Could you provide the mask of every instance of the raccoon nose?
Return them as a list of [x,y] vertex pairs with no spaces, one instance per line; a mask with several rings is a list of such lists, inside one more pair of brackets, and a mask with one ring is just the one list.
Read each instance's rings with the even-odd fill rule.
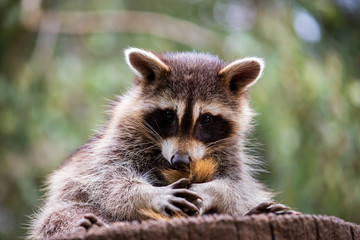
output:
[[183,169],[189,166],[190,164],[191,159],[189,155],[187,154],[180,153],[175,153],[172,157],[171,159],[171,163],[174,168],[177,169]]

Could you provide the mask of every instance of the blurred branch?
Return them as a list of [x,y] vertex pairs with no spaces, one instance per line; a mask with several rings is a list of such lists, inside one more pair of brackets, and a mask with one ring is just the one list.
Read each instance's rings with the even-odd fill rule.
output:
[[43,0],[22,0],[21,3],[21,7],[20,16],[21,22],[26,29],[34,29],[35,27],[37,30],[40,23],[43,12],[41,8],[41,1]]
[[[22,0],[22,16],[21,18],[23,26],[28,30],[37,32],[40,31],[51,33],[70,34],[85,34],[105,32],[132,33],[149,34],[164,38],[183,44],[196,47],[204,48],[206,44],[222,41],[222,37],[218,34],[207,29],[187,21],[161,14],[156,13],[133,11],[102,11],[90,12],[68,11],[45,11],[41,9],[41,0]],[[40,28],[40,24],[43,19],[57,24],[60,28],[52,28],[50,27]]]
[[[36,43],[31,57],[31,61],[34,65],[32,66],[35,67],[36,66],[39,73],[45,73],[52,60],[56,43],[58,37],[59,27],[60,27],[59,22],[52,18],[48,19],[46,16],[42,17],[39,26],[39,33],[37,37]],[[51,32],[47,31],[51,28]]]
[[21,5],[21,21],[23,25],[26,29],[31,30],[38,32],[36,43],[31,57],[31,63],[33,63],[33,67],[36,67],[39,72],[40,73],[44,74],[52,59],[55,45],[57,40],[57,36],[59,32],[60,23],[57,19],[51,18],[44,14],[41,8],[41,0],[22,0]]

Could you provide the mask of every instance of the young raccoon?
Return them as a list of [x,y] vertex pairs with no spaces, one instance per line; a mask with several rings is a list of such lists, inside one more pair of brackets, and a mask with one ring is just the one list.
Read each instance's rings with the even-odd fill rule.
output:
[[[249,106],[247,91],[261,76],[264,66],[263,60],[256,58],[245,58],[226,63],[212,55],[192,52],[158,54],[134,48],[125,50],[127,63],[136,75],[134,87],[118,100],[112,110],[109,121],[103,130],[69,157],[66,162],[49,177],[45,204],[32,223],[31,238],[46,238],[82,227],[86,228],[93,223],[110,223],[123,220],[142,220],[151,217],[145,213],[147,209],[167,217],[179,215],[184,216],[211,212],[233,214],[245,214],[255,207],[259,205],[268,209],[269,204],[260,204],[271,200],[272,194],[252,176],[254,159],[247,154],[245,146],[251,127],[253,113]],[[209,171],[209,176],[196,181],[177,178],[190,176],[189,166],[205,159],[210,159],[210,169],[206,163],[200,169],[203,173]],[[196,174],[199,170],[194,170],[192,175]],[[177,175],[182,171],[188,173]]]

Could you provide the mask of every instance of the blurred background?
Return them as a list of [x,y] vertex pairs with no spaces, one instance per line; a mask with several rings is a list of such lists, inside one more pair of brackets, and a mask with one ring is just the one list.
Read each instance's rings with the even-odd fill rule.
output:
[[277,200],[304,213],[333,215],[353,222],[360,223],[360,21],[360,0],[309,1],[275,0],[268,1],[254,0],[237,1],[225,0],[160,0],[156,1],[140,0],[54,0],[50,1],[32,0],[15,1],[0,0],[0,195],[0,239],[12,239],[24,236],[29,217],[39,206],[44,180],[71,152],[86,141],[96,128],[105,121],[108,101],[131,86],[132,74],[125,64],[123,50],[130,46],[160,51],[203,51],[215,54],[226,60],[249,56],[258,56],[264,58],[267,65],[263,77],[251,90],[252,105],[258,113],[254,138],[257,154],[263,158],[268,173],[261,173],[259,177],[278,193]]

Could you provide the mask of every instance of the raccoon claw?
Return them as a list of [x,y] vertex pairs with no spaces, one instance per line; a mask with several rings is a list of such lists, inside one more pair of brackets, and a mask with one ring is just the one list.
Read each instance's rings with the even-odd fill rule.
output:
[[204,200],[193,191],[186,189],[178,189],[180,190],[176,190],[173,192],[173,196],[186,199],[187,200],[192,202],[198,200],[202,201]]
[[188,189],[189,183],[187,179],[183,178],[167,186],[159,188],[157,194],[155,194],[153,201],[153,207],[155,210],[168,217],[175,216],[191,216],[199,214],[199,204],[197,204],[203,200],[195,192]]
[[201,197],[197,195],[198,194],[194,192],[188,189],[187,189],[189,185],[189,181],[187,179],[183,178],[168,186],[173,189],[173,197],[174,198],[170,199],[170,203],[180,209],[185,213],[190,216],[197,215],[199,212],[199,204],[203,201]]
[[183,178],[181,179],[180,179],[177,181],[169,185],[169,187],[173,189],[177,189],[188,188],[188,187],[190,183],[188,182],[190,181],[184,178]]
[[275,213],[283,211],[286,211],[290,209],[290,208],[282,204],[274,204],[268,207],[267,208],[268,211],[271,212]]
[[89,214],[85,214],[83,219],[79,220],[78,225],[77,223],[78,231],[86,230],[84,231],[92,231],[97,229],[101,227],[108,227],[108,225],[94,215],[95,214],[87,213]]
[[290,208],[282,204],[276,204],[273,202],[266,202],[259,204],[259,205],[252,209],[247,213],[245,215],[247,216],[256,214],[267,213],[273,213],[278,215],[289,214],[296,214],[296,215],[300,214],[299,212],[292,210],[290,210]]
[[191,202],[190,202],[183,198],[179,198],[178,197],[170,199],[170,203],[176,207],[180,209],[185,213],[187,214],[190,213],[194,213],[199,212],[199,210],[197,206]]
[[165,204],[165,212],[170,216],[193,216],[198,214],[199,212],[199,208],[197,202],[199,198],[195,193],[189,190],[185,189],[179,189],[174,191]]

